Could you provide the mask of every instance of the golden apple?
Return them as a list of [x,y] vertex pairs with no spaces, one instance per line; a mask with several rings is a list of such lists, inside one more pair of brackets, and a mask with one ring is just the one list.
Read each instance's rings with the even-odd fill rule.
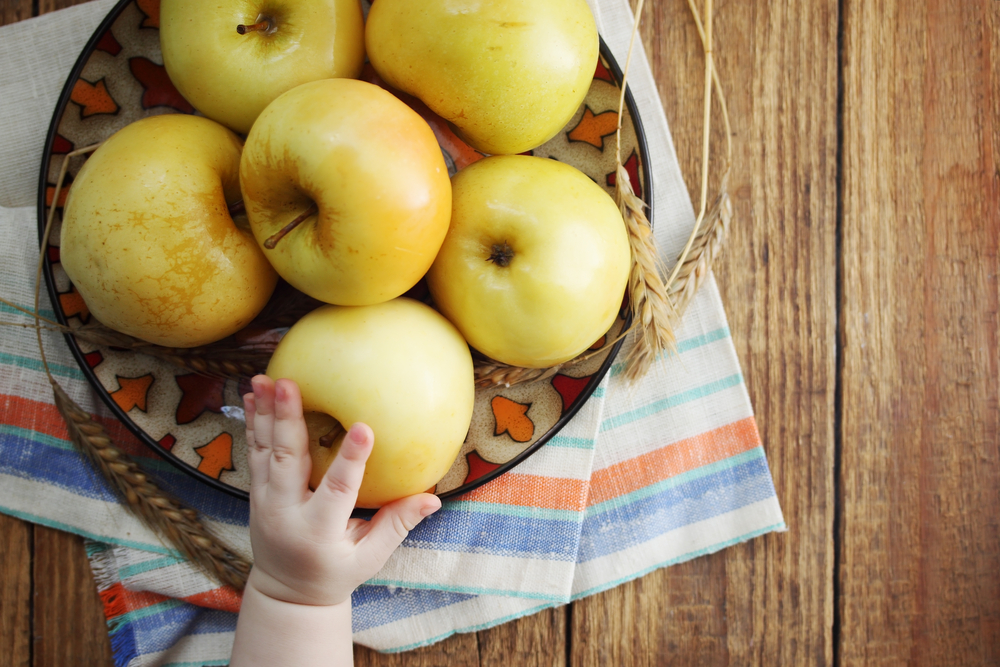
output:
[[418,114],[388,92],[372,84],[350,79],[330,79],[304,84],[280,96],[261,115],[247,139],[241,163],[241,183],[245,206],[254,233],[277,272],[297,289],[321,301],[341,305],[370,305],[397,297],[415,285],[430,266],[446,234],[451,211],[451,188],[446,165],[432,130]]
[[462,446],[471,422],[474,399],[473,363],[467,344],[452,324],[428,306],[404,297],[380,304],[361,307],[323,306],[296,323],[281,340],[268,366],[267,375],[274,379],[292,378],[300,387],[310,438],[310,452],[313,464],[310,484],[315,488],[335,457],[346,428],[359,421],[370,425],[375,435],[375,447],[367,463],[358,498],[358,506],[374,508],[403,497],[429,490],[448,471]]
[[366,46],[371,64],[390,85],[419,98],[436,113],[455,125],[461,137],[476,149],[492,154],[512,154],[532,150],[552,137],[567,124],[587,95],[598,60],[599,42],[595,21],[585,0],[494,0],[486,3],[479,0],[379,0],[372,5],[366,27]]
[[255,0],[251,3],[244,0],[162,0],[160,7],[160,43],[165,67],[171,80],[183,96],[200,112],[243,134],[247,133],[262,110],[279,95],[302,83],[332,77],[358,77],[365,59],[363,15],[359,0]]
[[588,177],[571,166],[549,159],[525,156],[492,156],[473,164],[453,176],[453,213],[450,231],[428,276],[428,286],[439,310],[458,327],[471,346],[499,362],[526,367],[546,367],[572,359],[593,344],[612,326],[621,305],[630,270],[630,248],[622,216],[612,198]]
[[93,314],[104,325],[150,342],[173,347],[198,346],[223,338],[244,327],[263,308],[275,287],[277,276],[264,257],[248,229],[237,228],[227,206],[240,200],[238,177],[241,141],[234,133],[209,119],[184,115],[164,115],[138,120],[113,135],[87,160],[70,189],[64,211],[60,244],[62,265]]

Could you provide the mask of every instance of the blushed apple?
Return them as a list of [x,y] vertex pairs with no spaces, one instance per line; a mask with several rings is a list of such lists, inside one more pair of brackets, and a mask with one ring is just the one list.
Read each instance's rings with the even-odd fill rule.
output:
[[547,141],[569,122],[589,91],[598,59],[599,41],[595,21],[586,0],[493,0],[486,2],[479,0],[379,0],[373,4],[366,25],[366,46],[371,64],[391,86],[420,98],[430,109],[454,125],[463,139],[476,149],[492,154],[512,154],[528,151]]
[[574,167],[549,159],[525,156],[491,156],[471,165],[453,176],[453,213],[450,231],[426,279],[437,308],[458,327],[471,346],[495,360],[522,367],[546,367],[567,361],[587,349],[611,327],[622,302],[632,260],[626,229],[617,205],[603,189]]
[[238,174],[242,143],[234,133],[209,119],[173,113],[139,120],[114,134],[87,160],[71,186],[64,211],[60,244],[62,265],[94,316],[105,325],[144,340],[172,347],[195,347],[226,337],[248,324],[265,305],[278,279],[248,229],[237,227],[227,207],[240,199]]
[[241,163],[241,183],[244,201],[253,232],[278,273],[295,288],[321,301],[341,305],[369,305],[398,297],[416,284],[430,266],[446,234],[451,212],[451,188],[446,164],[432,130],[418,114],[388,92],[372,84],[350,79],[330,79],[307,83],[280,96],[261,115],[247,139]]
[[160,7],[160,43],[167,74],[179,91],[198,111],[245,135],[261,111],[282,93],[305,82],[332,77],[358,77],[365,59],[363,15],[359,0],[262,0],[251,2],[243,0],[162,0]]
[[473,363],[467,344],[452,324],[428,306],[404,297],[384,303],[361,307],[323,306],[297,322],[280,342],[268,366],[267,375],[274,379],[287,378],[298,382],[310,436],[310,452],[313,464],[310,484],[315,488],[335,457],[347,427],[359,421],[369,424],[375,435],[375,447],[367,463],[358,498],[358,507],[375,508],[402,497],[429,490],[449,470],[465,439],[472,419],[474,396]]

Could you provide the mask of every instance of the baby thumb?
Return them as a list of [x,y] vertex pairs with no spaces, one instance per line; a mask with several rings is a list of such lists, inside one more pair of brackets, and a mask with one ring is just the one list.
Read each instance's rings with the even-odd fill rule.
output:
[[377,562],[379,569],[410,532],[427,516],[437,511],[441,505],[440,499],[430,494],[417,494],[393,502],[381,508],[373,518],[368,532],[363,541],[363,548],[366,552],[366,560]]

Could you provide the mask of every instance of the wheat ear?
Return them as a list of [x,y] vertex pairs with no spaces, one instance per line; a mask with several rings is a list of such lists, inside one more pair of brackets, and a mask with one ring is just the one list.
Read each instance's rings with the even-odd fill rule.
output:
[[129,509],[149,528],[164,538],[186,558],[200,567],[211,578],[240,590],[244,587],[251,565],[210,532],[199,519],[198,511],[185,506],[162,489],[126,454],[116,446],[104,427],[69,397],[50,371],[45,354],[42,336],[42,319],[39,313],[41,273],[63,181],[71,158],[95,150],[99,144],[66,154],[61,168],[43,234],[36,272],[34,315],[39,351],[45,372],[53,389],[55,405],[65,421],[72,442],[97,468]]

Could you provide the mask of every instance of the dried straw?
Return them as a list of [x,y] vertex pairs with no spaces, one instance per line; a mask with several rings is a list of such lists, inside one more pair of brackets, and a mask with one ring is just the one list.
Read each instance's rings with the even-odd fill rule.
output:
[[645,204],[636,196],[627,171],[622,164],[620,138],[628,76],[638,28],[645,0],[639,0],[622,78],[616,135],[616,160],[617,164],[615,197],[627,228],[632,258],[632,264],[628,285],[633,327],[639,327],[639,338],[626,358],[625,375],[630,382],[634,382],[646,374],[654,361],[667,351],[674,349],[675,339],[671,324],[675,314],[662,279],[660,254],[648,219],[645,214]]
[[509,387],[514,385],[539,381],[554,377],[565,364],[558,365],[546,368],[527,368],[509,365],[490,359],[474,359],[474,374],[476,387],[482,389],[499,386]]
[[[626,378],[633,383],[643,377],[656,359],[673,346],[673,330],[708,274],[714,261],[721,253],[733,216],[732,204],[728,191],[728,182],[732,164],[732,130],[725,97],[713,57],[712,34],[713,2],[706,0],[704,22],[692,0],[687,0],[705,52],[705,78],[703,148],[700,210],[691,233],[668,278],[664,281],[661,277],[659,255],[642,202],[635,195],[620,156],[620,131],[629,67],[644,3],[639,0],[635,13],[636,17],[623,76],[619,111],[616,193],[629,233],[633,257],[633,267],[629,282],[629,292],[633,315],[631,329],[641,327],[636,343],[626,360]],[[551,369],[530,369],[511,366],[490,360],[476,362],[477,386],[483,387],[533,382],[550,377],[560,370],[569,369],[595,355],[589,351],[576,359]],[[706,216],[711,125],[712,88],[719,103],[725,129],[726,145],[725,161],[718,194]],[[595,353],[607,351],[617,341],[611,341]]]
[[66,331],[81,340],[100,346],[120,348],[146,354],[167,362],[177,367],[210,377],[225,379],[238,379],[251,377],[264,372],[277,343],[263,343],[250,346],[234,347],[231,341],[222,341],[205,346],[190,348],[175,348],[156,345],[118,332],[98,323],[93,323]]
[[146,525],[165,538],[185,557],[221,583],[240,590],[244,587],[251,567],[249,563],[224,545],[208,531],[201,522],[197,511],[185,506],[154,483],[135,461],[115,446],[105,429],[71,399],[57,382],[52,382],[56,406],[66,422],[71,440],[101,473],[133,513]]
[[[73,328],[39,316],[45,324],[31,324],[0,321],[0,326],[13,326],[53,331],[74,336],[79,340],[98,346],[122,349],[146,354],[167,362],[179,368],[214,378],[240,380],[264,372],[276,346],[276,342],[268,341],[246,345],[235,345],[231,338],[204,346],[191,348],[174,348],[157,345],[114,330],[96,322]],[[1,297],[0,302],[34,317],[35,313]]]
[[41,332],[51,326],[43,326],[39,311],[41,272],[61,188],[71,157],[96,150],[96,145],[67,154],[61,167],[43,235],[36,275],[34,319],[41,360],[54,393],[55,405],[65,421],[72,442],[92,462],[130,510],[149,528],[164,538],[186,558],[204,570],[207,575],[223,584],[243,590],[251,565],[211,533],[199,519],[198,511],[185,506],[154,483],[135,461],[117,447],[103,426],[71,399],[51,373],[45,355]]
[[[729,178],[732,167],[732,129],[726,99],[712,55],[712,0],[706,0],[706,20],[703,24],[693,0],[688,0],[688,5],[695,22],[706,56],[706,67],[710,69],[712,82],[719,104],[725,132],[725,159],[717,196],[702,228],[701,215],[682,254],[679,258],[668,284],[669,292],[679,314],[683,313],[707,275],[724,245],[733,216],[733,208],[729,193]],[[708,148],[707,136],[710,123],[709,109],[710,99],[706,95],[706,122],[705,156],[703,161],[702,210],[704,214],[705,196],[707,192]],[[706,91],[710,86],[706,80]]]

